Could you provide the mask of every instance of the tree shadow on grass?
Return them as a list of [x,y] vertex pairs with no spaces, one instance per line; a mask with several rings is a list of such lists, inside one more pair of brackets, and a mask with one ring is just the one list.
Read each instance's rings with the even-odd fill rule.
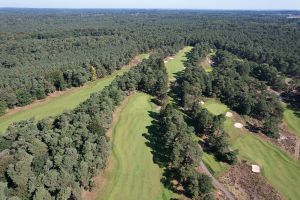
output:
[[143,134],[143,136],[147,139],[146,144],[151,150],[151,152],[153,156],[153,162],[163,169],[163,176],[161,179],[162,184],[168,189],[174,192],[178,193],[178,192],[172,183],[173,180],[178,180],[178,174],[177,172],[169,168],[170,159],[168,155],[167,151],[162,144],[161,137],[159,133],[160,129],[159,120],[159,113],[148,111],[149,115],[152,119],[152,121],[151,125],[147,127],[148,132]]
[[148,131],[148,132],[143,134],[143,135],[147,140],[146,144],[149,148],[150,147],[153,158],[154,163],[160,165],[158,166],[162,168],[165,167],[165,163],[168,162],[167,156],[166,155],[165,150],[161,144],[159,134],[159,113],[149,111],[149,116],[152,118],[151,125],[146,127]]

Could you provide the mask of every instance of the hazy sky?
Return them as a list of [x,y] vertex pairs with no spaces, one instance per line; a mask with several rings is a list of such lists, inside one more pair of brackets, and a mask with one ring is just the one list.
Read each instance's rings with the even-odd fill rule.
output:
[[177,8],[202,9],[278,9],[287,9],[300,10],[300,0],[0,0],[0,7],[20,7],[43,8]]

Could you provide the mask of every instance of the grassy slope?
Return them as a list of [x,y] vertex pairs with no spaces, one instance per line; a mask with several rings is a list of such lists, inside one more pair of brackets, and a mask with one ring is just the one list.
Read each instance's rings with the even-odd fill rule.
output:
[[[273,186],[282,194],[289,199],[300,199],[300,192],[299,188],[300,178],[300,162],[296,161],[289,156],[281,150],[269,142],[264,140],[257,136],[248,132],[245,130],[240,130],[233,127],[234,123],[232,119],[227,119],[224,124],[225,130],[230,136],[230,143],[234,149],[239,149],[239,158],[245,160],[258,164],[262,167],[262,173]],[[214,113],[218,112],[216,108],[220,108],[219,113],[227,111],[226,106],[222,106],[216,101],[209,101],[206,105],[208,109]]]
[[166,66],[169,78],[169,80],[174,80],[176,73],[180,72],[180,71],[184,70],[184,67],[183,62],[187,60],[186,55],[186,53],[192,50],[192,47],[186,47],[181,50],[175,55],[173,60],[169,60],[168,63],[165,63],[165,67]]
[[288,108],[286,107],[288,106],[284,106],[284,121],[288,126],[289,128],[296,136],[300,138],[300,112],[297,117],[297,114],[295,114],[295,111]]
[[120,114],[119,120],[113,130],[113,140],[112,138],[113,154],[112,158],[113,166],[112,171],[108,173],[107,183],[99,195],[99,200],[141,200],[152,200],[169,199],[173,196],[172,192],[165,189],[160,181],[162,177],[162,170],[157,165],[153,163],[151,151],[146,145],[146,140],[143,134],[148,132],[147,131],[146,127],[151,124],[151,118],[149,115],[149,111],[153,111],[155,110],[153,106],[150,102],[151,97],[142,93],[137,93],[130,97],[128,104]]
[[[87,99],[93,93],[101,90],[108,85],[114,80],[117,75],[120,75],[129,70],[131,66],[126,66],[121,69],[115,72],[111,75],[107,77],[100,79],[96,81],[87,83],[85,86],[77,88],[73,88],[67,91],[61,95],[51,98],[40,103],[36,104],[35,103],[30,106],[30,109],[26,109],[13,114],[7,114],[1,117],[0,118],[0,133],[5,131],[8,126],[14,122],[15,122],[32,118],[39,119],[50,116],[55,116],[61,113],[66,110],[70,110],[74,108]],[[137,57],[139,59],[147,58],[149,54],[142,54]]]

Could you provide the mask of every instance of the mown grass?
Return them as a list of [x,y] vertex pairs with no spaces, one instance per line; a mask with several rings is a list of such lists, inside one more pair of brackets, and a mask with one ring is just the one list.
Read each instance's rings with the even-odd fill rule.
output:
[[289,108],[285,105],[284,106],[284,121],[288,126],[289,128],[296,136],[300,138],[300,112],[296,113],[297,112]]
[[[233,119],[227,119],[224,125],[225,131],[229,134],[230,138],[230,142],[233,149],[239,149],[239,160],[245,160],[257,164],[262,167],[262,175],[265,176],[269,183],[275,188],[284,196],[289,199],[300,199],[300,192],[299,188],[300,178],[300,162],[295,160],[289,156],[284,152],[269,142],[252,133],[248,132],[247,130],[243,129],[242,130],[234,128],[234,123]],[[224,104],[223,106],[219,105],[220,103],[216,101],[209,101],[211,102],[207,108],[209,110],[213,113],[225,113]],[[217,112],[217,108],[220,108],[219,112]],[[214,102],[214,106],[212,102]]]
[[147,133],[147,126],[151,125],[152,118],[149,115],[149,111],[155,112],[154,106],[151,102],[151,97],[142,93],[136,93],[131,96],[127,105],[120,114],[119,119],[113,129],[112,144],[113,148],[112,163],[113,169],[108,173],[106,183],[99,195],[99,200],[141,200],[164,200],[171,199],[174,195],[171,191],[167,190],[160,181],[162,177],[163,170],[156,165],[153,161],[151,150],[146,144],[146,139],[142,134]]
[[216,100],[212,99],[209,99],[209,100],[205,102],[205,104],[201,107],[206,108],[210,112],[215,115],[225,114],[225,113],[230,110],[229,109],[226,105],[221,103]]
[[[73,109],[77,106],[82,102],[89,98],[92,93],[102,90],[104,87],[109,85],[116,77],[116,76],[121,75],[132,67],[128,65],[123,67],[122,69],[115,72],[111,75],[107,77],[91,82],[87,83],[85,86],[77,88],[73,88],[69,90],[62,94],[55,97],[51,97],[48,99],[40,103],[35,103],[31,105],[28,109],[22,110],[13,114],[7,114],[1,117],[0,118],[0,134],[4,132],[10,124],[23,120],[34,118],[37,120],[47,117],[51,116],[55,116],[60,114],[65,111]],[[148,54],[141,54],[136,58],[140,60],[148,57]]]
[[226,163],[220,162],[215,159],[214,155],[208,154],[209,153],[204,153],[202,157],[202,159],[205,164],[209,169],[212,174],[216,177],[220,176],[221,175],[227,171],[228,167],[228,165]]
[[169,79],[170,80],[174,80],[177,73],[184,70],[184,64],[183,64],[187,59],[186,54],[192,50],[192,47],[188,46],[180,50],[173,58],[175,59],[171,60],[170,60],[166,63],[165,64],[167,71]]

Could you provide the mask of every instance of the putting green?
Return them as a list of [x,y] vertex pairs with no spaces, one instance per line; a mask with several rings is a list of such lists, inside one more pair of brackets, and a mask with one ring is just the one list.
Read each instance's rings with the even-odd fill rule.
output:
[[212,99],[209,99],[209,100],[205,102],[205,104],[201,107],[206,108],[210,112],[215,115],[225,114],[225,113],[230,110],[229,109],[226,105],[221,103],[216,100]]
[[286,106],[284,106],[284,121],[288,126],[291,131],[298,137],[300,138],[300,112],[296,113],[296,111],[290,109]]
[[[260,137],[253,134],[244,129],[238,129],[234,127],[234,123],[233,119],[227,119],[224,124],[225,131],[229,134],[230,138],[230,142],[232,147],[239,150],[239,159],[244,160],[257,164],[262,167],[262,175],[266,177],[270,184],[274,187],[284,196],[289,199],[300,199],[300,192],[299,188],[300,178],[300,162],[295,160],[289,156],[284,152],[269,142],[260,138]],[[221,106],[219,102],[215,101],[209,101],[210,103],[206,108],[213,113],[225,113],[226,111],[224,108],[225,105]],[[218,112],[217,112],[217,108],[220,108]]]
[[175,195],[164,187],[161,182],[162,174],[163,170],[153,163],[152,154],[150,149],[146,144],[146,138],[142,135],[147,133],[147,126],[151,125],[152,118],[149,115],[149,111],[155,112],[155,106],[150,102],[151,97],[142,93],[136,93],[131,96],[128,103],[121,112],[118,121],[113,128],[112,145],[113,149],[112,162],[113,169],[108,172],[107,181],[99,194],[99,200],[141,200],[165,200],[170,199]]
[[175,79],[176,73],[177,73],[184,70],[184,64],[183,62],[187,60],[186,54],[192,50],[192,47],[188,46],[178,52],[173,58],[174,59],[169,59],[167,63],[165,63],[165,65],[167,70],[168,76],[171,81]]
[[[111,75],[93,82],[90,82],[85,85],[86,86],[75,88],[68,90],[62,94],[55,97],[51,97],[40,102],[31,104],[30,106],[15,113],[9,113],[1,117],[0,118],[0,134],[4,132],[9,125],[15,122],[32,118],[38,120],[46,117],[59,115],[64,111],[73,109],[88,98],[93,93],[102,90],[104,87],[109,85],[116,77],[116,76],[121,75],[132,67],[132,65],[127,65],[129,66],[125,66],[120,70],[116,71]],[[142,54],[136,57],[137,60],[141,60],[148,57],[148,54]]]

